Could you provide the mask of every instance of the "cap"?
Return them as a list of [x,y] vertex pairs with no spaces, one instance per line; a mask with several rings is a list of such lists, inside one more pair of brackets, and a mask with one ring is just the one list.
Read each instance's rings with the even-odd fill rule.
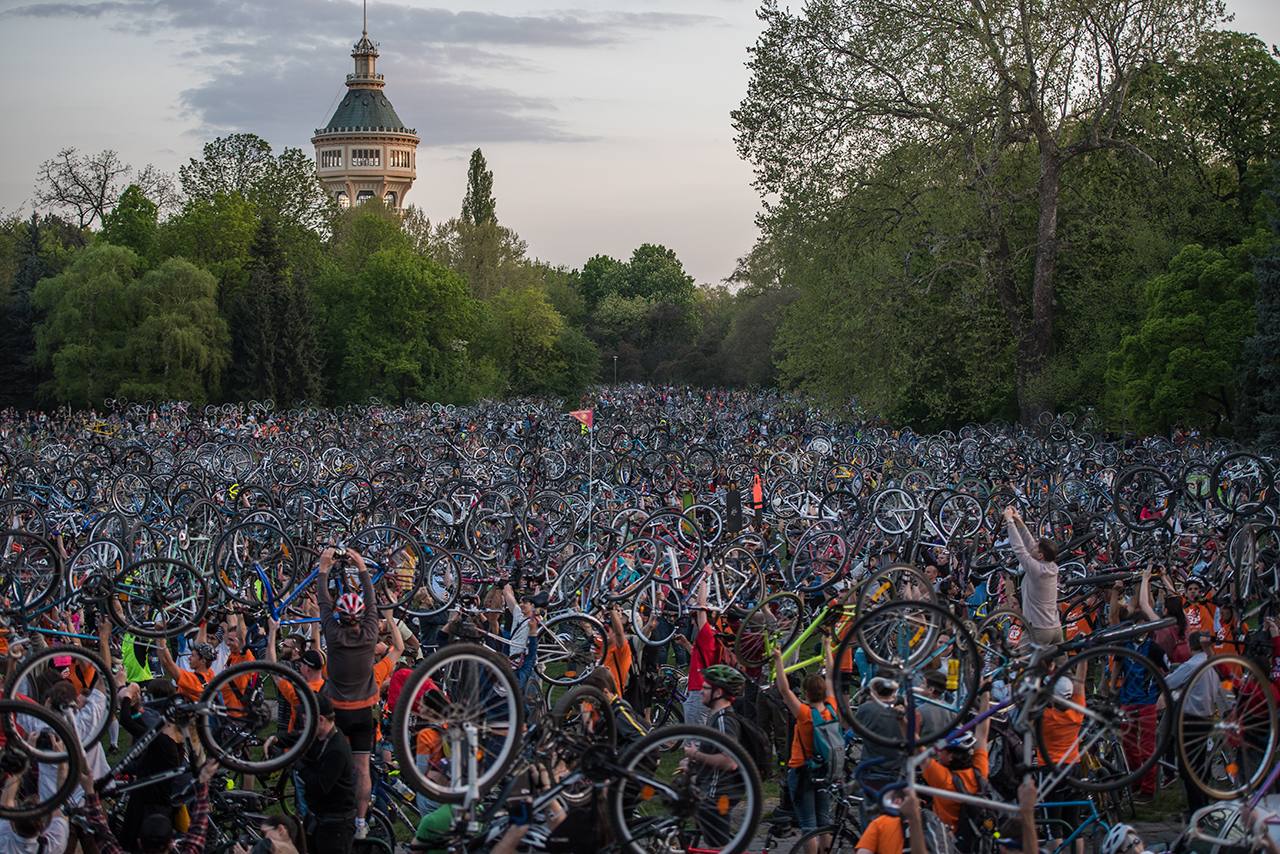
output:
[[168,817],[158,813],[153,813],[145,818],[141,824],[138,835],[140,839],[155,840],[172,840],[174,830],[172,823]]
[[1057,696],[1065,698],[1069,698],[1073,696],[1074,692],[1074,685],[1071,679],[1064,675],[1057,680],[1054,687],[1054,691]]
[[300,662],[305,665],[315,670],[321,670],[324,666],[324,662],[323,657],[319,651],[314,649],[307,649],[300,657]]
[[332,718],[335,714],[335,709],[331,698],[327,695],[322,693],[317,695],[319,715]]

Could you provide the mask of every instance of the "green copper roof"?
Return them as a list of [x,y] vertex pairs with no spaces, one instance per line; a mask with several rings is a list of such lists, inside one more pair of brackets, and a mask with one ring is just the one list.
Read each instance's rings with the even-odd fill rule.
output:
[[379,128],[396,132],[410,132],[401,121],[390,103],[379,89],[351,89],[346,94],[323,131],[331,132],[339,128]]

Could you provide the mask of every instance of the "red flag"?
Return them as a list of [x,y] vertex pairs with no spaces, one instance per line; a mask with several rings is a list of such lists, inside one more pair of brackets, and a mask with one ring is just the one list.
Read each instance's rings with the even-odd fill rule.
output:
[[593,409],[583,409],[585,410],[571,411],[568,415],[584,424],[588,429],[592,428],[593,422]]

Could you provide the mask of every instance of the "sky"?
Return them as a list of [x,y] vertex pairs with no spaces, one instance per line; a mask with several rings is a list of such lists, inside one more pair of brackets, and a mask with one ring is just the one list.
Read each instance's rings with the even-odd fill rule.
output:
[[[386,75],[385,93],[403,122],[419,134],[416,183],[404,199],[438,222],[460,213],[470,152],[480,146],[493,172],[498,220],[526,240],[530,257],[575,269],[596,253],[625,258],[644,242],[671,247],[699,283],[717,283],[730,275],[757,238],[755,219],[760,207],[750,166],[737,156],[729,114],[745,95],[747,50],[761,32],[754,0],[631,0],[627,3],[579,0],[572,9],[550,8],[516,0],[376,0],[368,5],[368,34],[379,46],[378,71]],[[0,214],[29,213],[38,165],[68,146],[90,154],[109,148],[139,169],[148,163],[173,173],[213,138],[235,132],[255,132],[276,148],[299,147],[312,156],[311,135],[332,115],[352,69],[351,46],[360,38],[362,6],[349,0],[106,0],[101,2],[0,0],[0,52],[8,84],[0,95]],[[1229,0],[1235,28],[1280,44],[1280,15],[1273,0]]]

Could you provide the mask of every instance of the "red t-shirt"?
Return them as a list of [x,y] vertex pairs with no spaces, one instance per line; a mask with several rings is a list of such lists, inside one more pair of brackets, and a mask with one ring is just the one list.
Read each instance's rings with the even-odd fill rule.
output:
[[688,688],[690,692],[702,690],[704,681],[700,671],[717,663],[715,633],[709,623],[704,623],[695,636],[692,653],[688,681]]

